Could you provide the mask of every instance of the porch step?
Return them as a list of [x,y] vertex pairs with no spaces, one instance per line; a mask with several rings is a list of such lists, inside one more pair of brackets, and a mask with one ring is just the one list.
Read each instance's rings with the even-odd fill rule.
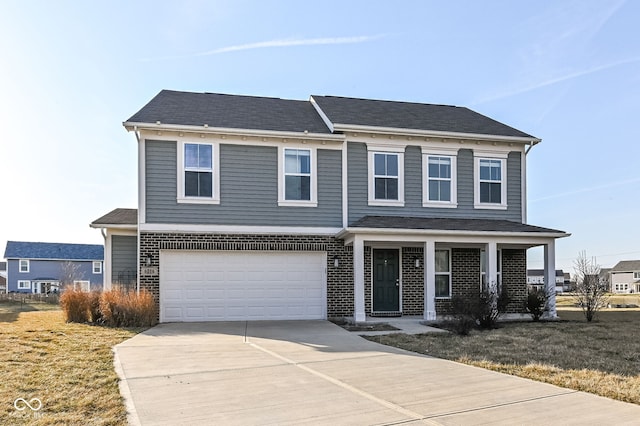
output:
[[372,317],[401,317],[402,313],[401,312],[393,311],[381,311],[377,312],[373,312],[369,315]]

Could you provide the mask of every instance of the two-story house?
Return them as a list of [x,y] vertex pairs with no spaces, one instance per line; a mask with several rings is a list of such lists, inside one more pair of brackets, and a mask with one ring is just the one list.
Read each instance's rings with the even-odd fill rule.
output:
[[61,286],[66,284],[85,291],[93,289],[103,289],[103,266],[104,250],[103,245],[36,242],[7,241],[4,256],[7,260],[7,292],[32,293],[49,293],[61,290]]
[[[477,297],[483,286],[495,292],[505,289],[511,298],[509,313],[520,314],[527,291],[526,249],[544,245],[546,282],[555,284],[555,239],[569,235],[565,232],[526,224],[526,154],[541,140],[463,107],[312,95],[307,101],[207,93],[192,93],[163,90],[123,124],[137,138],[139,171],[137,220],[119,208],[90,224],[104,231],[107,251],[105,265],[112,275],[131,266],[118,264],[135,252],[138,286],[150,290],[158,299],[161,321],[351,318],[363,322],[370,316],[418,315],[430,321],[449,313],[452,296]],[[555,315],[555,299],[549,301],[550,315]]]
[[609,273],[611,288],[611,292],[616,293],[640,293],[640,260],[619,261],[614,267],[610,269]]

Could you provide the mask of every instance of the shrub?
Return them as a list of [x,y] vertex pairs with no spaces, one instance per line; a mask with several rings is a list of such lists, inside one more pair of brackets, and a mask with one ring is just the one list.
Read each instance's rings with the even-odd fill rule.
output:
[[88,306],[90,317],[90,321],[94,323],[100,323],[102,319],[102,314],[100,310],[100,299],[101,293],[98,291],[92,291],[89,293],[85,293],[89,296],[87,297],[88,301]]
[[452,315],[452,319],[446,323],[446,327],[459,335],[468,335],[469,333],[476,325],[475,319],[473,318],[472,311],[471,302],[467,299],[460,296],[455,296],[451,298]]
[[103,292],[100,298],[100,310],[102,314],[104,324],[109,326],[118,327],[141,327],[152,326],[157,323],[157,308],[152,294],[146,290],[136,291],[113,290],[114,291]]
[[65,289],[60,297],[60,304],[64,314],[66,322],[87,323],[91,320],[90,308],[89,293],[88,293],[69,288]]
[[507,289],[503,289],[500,295],[484,290],[480,292],[477,298],[471,299],[467,297],[455,296],[451,298],[452,320],[446,325],[453,331],[460,335],[468,335],[471,330],[475,327],[486,329],[496,328],[498,320],[501,314],[505,312],[510,299],[506,290]]
[[525,308],[528,313],[532,316],[533,321],[539,321],[544,312],[545,305],[547,300],[546,296],[545,291],[534,288],[528,292],[527,298],[525,302]]

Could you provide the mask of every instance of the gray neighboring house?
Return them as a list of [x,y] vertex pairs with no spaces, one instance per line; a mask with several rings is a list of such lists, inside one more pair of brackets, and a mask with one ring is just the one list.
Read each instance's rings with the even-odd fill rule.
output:
[[610,269],[609,274],[611,286],[611,293],[640,293],[640,260],[627,260],[618,262],[614,267]]
[[[138,287],[150,290],[157,298],[161,322],[190,321],[351,318],[359,322],[375,317],[411,315],[434,320],[450,314],[453,296],[475,298],[483,288],[496,293],[504,288],[511,296],[508,313],[520,316],[527,291],[526,249],[544,246],[545,275],[555,281],[555,240],[570,235],[566,232],[527,224],[526,155],[541,139],[463,107],[316,95],[300,100],[163,90],[122,125],[135,135],[138,147],[138,213],[117,209],[90,224],[105,234],[107,268],[114,283],[118,273],[136,266]],[[551,315],[555,315],[555,298],[549,304]]]

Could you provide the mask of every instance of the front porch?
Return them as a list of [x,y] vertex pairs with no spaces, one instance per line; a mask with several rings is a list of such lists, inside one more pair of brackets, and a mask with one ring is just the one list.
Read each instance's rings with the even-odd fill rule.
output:
[[537,246],[545,246],[545,282],[549,283],[547,308],[549,317],[555,317],[555,239],[569,235],[564,232],[501,220],[407,218],[385,217],[365,217],[341,233],[340,238],[353,247],[354,305],[354,322],[366,322],[368,317],[394,317],[406,315],[421,315],[423,320],[434,321],[450,314],[452,296],[477,297],[483,288],[496,295],[504,288],[512,299],[507,308],[510,313],[522,313],[524,301],[527,295],[526,276],[526,249]]

